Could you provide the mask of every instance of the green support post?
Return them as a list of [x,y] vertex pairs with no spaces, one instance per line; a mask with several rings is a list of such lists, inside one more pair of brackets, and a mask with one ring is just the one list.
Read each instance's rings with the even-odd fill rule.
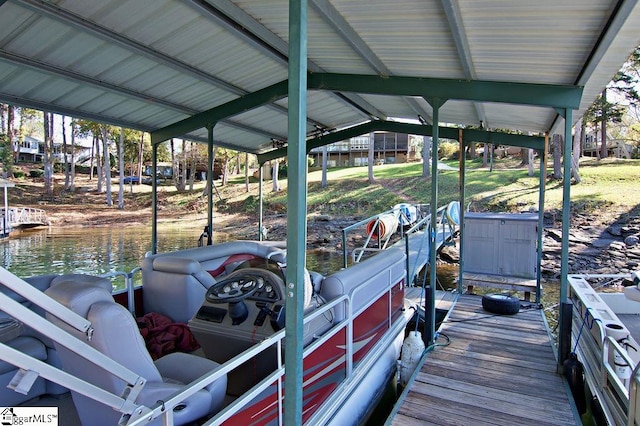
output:
[[258,191],[259,199],[259,206],[258,237],[258,241],[264,241],[263,228],[263,182],[264,176],[263,172],[264,168],[264,164],[259,164],[259,187]]
[[435,344],[435,318],[436,312],[435,307],[437,278],[436,271],[436,262],[437,252],[436,248],[438,197],[438,168],[439,118],[439,108],[445,103],[442,99],[436,98],[426,99],[431,104],[433,111],[432,147],[431,194],[430,214],[431,216],[429,232],[430,250],[429,262],[430,268],[430,295],[427,299],[429,306],[425,306],[427,317],[428,330],[425,330],[425,336],[422,337],[429,346]]
[[289,0],[289,57],[288,142],[287,155],[288,159],[287,230],[286,312],[285,375],[285,390],[284,405],[286,425],[301,425],[303,404],[303,318],[304,280],[306,256],[306,203],[307,181],[306,147],[307,61],[307,0]]
[[563,179],[562,226],[561,259],[560,307],[559,323],[561,327],[569,330],[569,334],[560,333],[558,339],[559,357],[558,355],[559,371],[562,371],[562,364],[569,354],[571,343],[570,328],[567,324],[571,321],[571,316],[566,313],[571,311],[566,308],[568,304],[568,287],[569,251],[570,209],[571,165],[572,136],[571,132],[572,120],[572,110],[566,108],[564,111],[565,119]]
[[156,173],[157,169],[157,143],[152,143],[152,187],[152,227],[151,231],[152,235],[151,250],[152,254],[157,254],[157,224],[158,214],[157,191]]
[[462,128],[460,130],[461,136],[460,169],[459,173],[460,185],[460,193],[459,197],[460,209],[460,216],[459,237],[460,241],[459,254],[459,263],[458,286],[458,293],[462,294],[463,290],[463,286],[464,256],[463,257],[464,249],[464,214],[465,210],[464,207],[465,203],[466,157],[464,154],[465,142]]
[[208,211],[207,218],[208,230],[207,245],[212,245],[213,241],[213,193],[214,189],[213,168],[213,128],[216,125],[212,124],[207,127],[208,138],[207,165],[208,170],[207,177],[209,190],[207,195]]

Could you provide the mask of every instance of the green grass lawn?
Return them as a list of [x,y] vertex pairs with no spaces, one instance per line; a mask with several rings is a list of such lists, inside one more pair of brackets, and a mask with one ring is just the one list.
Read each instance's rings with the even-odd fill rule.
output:
[[[422,178],[422,163],[410,163],[406,164],[387,164],[374,167],[375,184],[368,184],[368,167],[333,168],[327,172],[328,186],[321,188],[321,171],[313,171],[308,174],[308,210],[312,212],[347,215],[371,215],[384,211],[401,202],[429,203],[431,198],[431,178]],[[526,168],[517,167],[517,162],[508,159],[495,161],[493,171],[481,167],[481,162],[467,161],[465,192],[465,203],[475,209],[502,212],[520,211],[537,207],[539,196],[539,164],[532,178],[528,176]],[[609,208],[628,211],[640,205],[640,160],[617,160],[613,159],[601,161],[582,159],[580,169],[582,183],[570,186],[573,211],[596,212],[600,209]],[[438,172],[438,204],[443,205],[459,198],[459,179],[458,162],[445,162],[457,170]],[[562,208],[562,182],[548,178],[546,186],[545,197],[545,209]],[[271,192],[271,182],[266,182],[264,188],[266,206],[280,206],[281,210],[286,204],[286,179],[281,179],[282,192]],[[236,183],[244,182],[243,178],[237,178]],[[547,174],[551,176],[552,168]]]

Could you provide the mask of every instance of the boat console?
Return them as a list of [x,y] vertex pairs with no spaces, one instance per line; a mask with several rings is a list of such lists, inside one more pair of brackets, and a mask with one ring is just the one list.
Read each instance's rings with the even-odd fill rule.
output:
[[[252,259],[242,264],[208,289],[200,308],[188,324],[191,330],[203,349],[206,357],[220,363],[227,361],[284,328],[285,324],[285,280],[284,271],[277,263],[267,259]],[[277,365],[277,354],[275,346],[260,356],[246,363],[229,381],[228,392],[233,395],[240,395],[276,369]],[[305,342],[311,341],[314,335],[319,335],[331,326],[331,322],[323,317],[310,322],[305,329]],[[318,303],[310,303],[305,310],[312,311]],[[304,292],[312,292],[313,288],[309,283]]]

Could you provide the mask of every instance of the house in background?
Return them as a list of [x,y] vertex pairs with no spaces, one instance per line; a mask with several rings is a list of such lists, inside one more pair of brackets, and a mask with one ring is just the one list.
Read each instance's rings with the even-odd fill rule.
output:
[[[18,162],[31,163],[41,163],[44,161],[45,145],[43,140],[30,136],[25,136],[23,141],[19,143]],[[75,143],[75,155],[76,161],[80,160],[89,156],[91,148],[91,142],[87,143]],[[54,141],[53,156],[56,162],[64,162],[64,152],[62,143]],[[67,153],[70,154],[71,150],[70,143],[67,146]]]
[[[417,155],[418,147],[412,142],[408,134],[403,134],[387,132],[375,132],[375,133],[363,135],[346,140],[327,145],[327,167],[339,167],[362,166],[368,165],[368,155],[370,143],[373,141],[374,147],[374,160],[375,164],[385,164],[404,163],[417,160]],[[311,150],[310,155],[313,158],[315,167],[322,167],[322,154],[323,148],[315,148]]]

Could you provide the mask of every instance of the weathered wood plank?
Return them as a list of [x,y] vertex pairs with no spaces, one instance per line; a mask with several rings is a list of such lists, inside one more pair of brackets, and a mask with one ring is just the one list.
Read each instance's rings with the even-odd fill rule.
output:
[[515,426],[556,426],[556,423],[551,422],[529,416],[519,416],[507,411],[500,411],[491,406],[480,406],[468,404],[463,400],[450,400],[429,395],[416,394],[407,398],[413,409],[402,414],[409,416],[424,419],[430,424],[435,423],[440,425],[483,426],[504,425]]
[[556,425],[567,424],[572,424],[574,420],[570,411],[565,410],[568,401],[564,404],[546,399],[527,396],[526,398],[522,395],[482,386],[450,380],[431,375],[424,377],[424,381],[420,380],[413,382],[412,389],[421,394],[450,401],[463,401],[467,405],[479,408],[484,407],[496,412],[507,412],[518,417],[535,419],[540,422],[545,421]]
[[[561,376],[556,373],[556,359],[540,312],[523,311],[513,316],[488,316],[481,306],[481,299],[477,296],[461,296],[441,330],[450,340],[449,345],[436,347],[428,356],[409,391],[393,422],[394,425],[417,424],[494,426],[499,425],[576,425]],[[437,343],[441,343],[446,340],[441,336]]]

